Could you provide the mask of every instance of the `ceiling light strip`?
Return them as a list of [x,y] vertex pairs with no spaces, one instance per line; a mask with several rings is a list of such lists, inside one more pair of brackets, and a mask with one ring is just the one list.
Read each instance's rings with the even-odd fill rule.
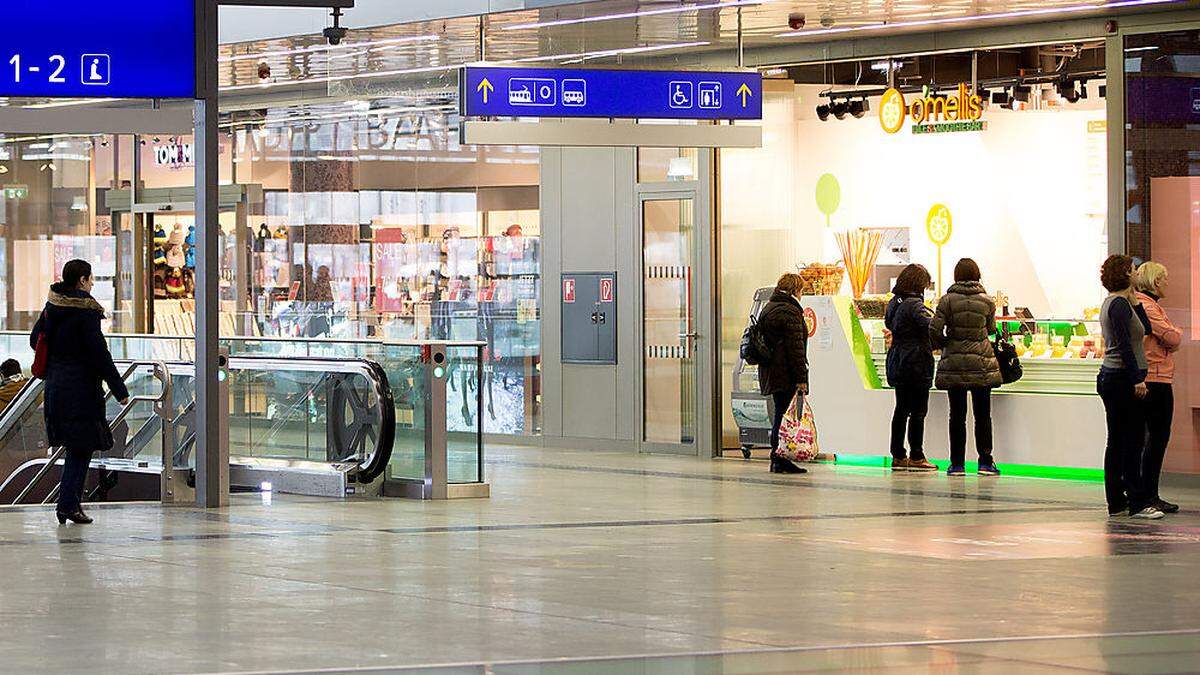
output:
[[727,0],[720,2],[715,2],[627,12],[569,19],[559,19],[502,26],[501,30],[508,31],[590,23],[642,17],[675,14],[706,10],[761,5],[770,0]]
[[1117,2],[1059,7],[1052,7],[985,14],[891,22],[880,22],[876,24],[813,29],[779,33],[774,37],[781,38],[822,36],[855,32],[889,30],[905,28],[940,26],[993,20],[1012,19],[1042,16],[1050,16],[1142,6],[1183,3],[1189,0],[1121,0]]
[[337,50],[355,50],[386,45],[400,45],[408,43],[420,42],[437,41],[442,39],[441,35],[429,34],[427,35],[362,42],[349,43],[337,46],[323,44],[309,47],[280,51],[242,54],[222,57],[218,59],[219,63],[225,63],[252,60],[262,60],[273,57],[290,56]]

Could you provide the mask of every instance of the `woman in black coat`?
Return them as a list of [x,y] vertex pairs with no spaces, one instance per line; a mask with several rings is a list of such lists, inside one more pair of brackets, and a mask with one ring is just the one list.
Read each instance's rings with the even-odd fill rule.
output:
[[51,286],[46,305],[31,334],[30,344],[36,351],[38,340],[44,338],[48,347],[47,369],[45,375],[44,412],[49,445],[66,449],[57,507],[58,522],[92,523],[81,507],[82,494],[93,452],[110,450],[114,443],[107,418],[103,382],[122,405],[128,402],[129,393],[114,364],[101,330],[104,310],[90,294],[94,284],[90,263],[74,259],[63,266],[62,281]]
[[[894,388],[896,401],[891,427],[892,471],[934,472],[938,468],[926,459],[923,448],[924,425],[934,374],[934,361],[929,331],[932,313],[924,302],[923,296],[931,281],[930,273],[922,265],[910,264],[899,275],[885,315],[885,325],[892,335],[887,357],[887,383]],[[906,429],[909,445],[907,454],[904,445]]]
[[806,473],[805,469],[799,467],[779,454],[779,437],[783,418],[792,401],[799,393],[801,397],[808,394],[809,374],[807,355],[808,332],[800,300],[804,280],[797,274],[784,274],[780,279],[767,305],[759,313],[758,324],[766,341],[772,348],[770,361],[759,366],[760,393],[773,397],[773,420],[770,438],[772,450],[771,473]]

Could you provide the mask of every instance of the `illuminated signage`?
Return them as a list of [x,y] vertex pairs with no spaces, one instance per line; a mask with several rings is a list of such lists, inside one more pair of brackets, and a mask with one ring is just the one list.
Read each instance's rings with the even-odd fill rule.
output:
[[5,184],[1,191],[5,199],[14,200],[27,199],[29,190],[28,185],[18,184]]
[[157,165],[172,168],[179,168],[185,166],[190,166],[194,164],[194,148],[192,144],[184,144],[171,144],[155,146],[154,151],[155,161]]
[[902,92],[894,88],[885,91],[880,104],[880,125],[887,134],[895,134],[903,129],[907,120],[912,120],[912,133],[919,134],[971,131],[981,131],[987,129],[987,122],[982,120],[985,105],[981,96],[970,91],[965,84],[960,84],[954,96],[926,94],[909,103]]
[[138,98],[192,98],[195,93],[196,69],[196,0],[122,0],[116,3],[79,0],[4,0],[5,37],[0,46],[0,97]]

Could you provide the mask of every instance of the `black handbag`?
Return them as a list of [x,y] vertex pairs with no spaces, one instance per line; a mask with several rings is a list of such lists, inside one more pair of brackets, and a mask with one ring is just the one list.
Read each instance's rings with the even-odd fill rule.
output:
[[998,333],[993,344],[994,353],[1000,368],[1003,384],[1009,384],[1019,381],[1023,376],[1023,367],[1014,345]]

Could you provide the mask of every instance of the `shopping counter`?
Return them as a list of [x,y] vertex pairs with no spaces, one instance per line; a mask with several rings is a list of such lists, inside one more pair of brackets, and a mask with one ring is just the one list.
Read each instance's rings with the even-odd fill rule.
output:
[[[1032,349],[1022,358],[1025,374],[1021,381],[994,391],[993,399],[994,454],[1005,474],[1100,479],[1105,441],[1105,422],[1102,404],[1095,392],[1095,379],[1101,362],[1096,358],[1057,358],[1041,353],[1035,359]],[[842,296],[813,296],[803,301],[812,331],[809,346],[811,401],[816,417],[822,453],[837,453],[840,462],[884,465],[889,453],[890,423],[895,395],[886,387],[886,354],[881,331],[868,320],[861,320],[851,298]],[[926,452],[935,461],[948,459],[947,397],[936,389],[931,395],[925,438]],[[975,457],[973,435],[968,428],[968,461]],[[1060,343],[1070,344],[1075,355],[1082,340],[1071,341],[1067,334]],[[1051,337],[1061,327],[1048,326]]]

